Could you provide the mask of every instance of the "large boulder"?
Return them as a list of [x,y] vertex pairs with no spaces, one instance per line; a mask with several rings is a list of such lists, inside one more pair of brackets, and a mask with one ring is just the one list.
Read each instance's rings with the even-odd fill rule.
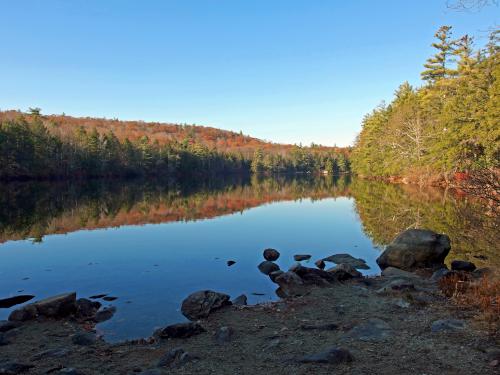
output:
[[190,320],[195,320],[208,317],[211,312],[220,308],[231,304],[229,295],[209,290],[203,290],[190,294],[182,303],[181,310],[182,314]]
[[420,268],[439,268],[444,267],[444,261],[451,248],[449,236],[443,234],[439,234],[429,230],[417,229],[410,229],[400,233],[378,258],[377,262],[382,270],[390,266],[405,270],[411,271]]
[[26,305],[12,312],[9,317],[9,320],[14,321],[19,321],[32,320],[39,316],[53,318],[59,318],[67,316],[75,312],[77,307],[76,300],[76,292],[71,292],[58,295],[41,300],[31,304]]

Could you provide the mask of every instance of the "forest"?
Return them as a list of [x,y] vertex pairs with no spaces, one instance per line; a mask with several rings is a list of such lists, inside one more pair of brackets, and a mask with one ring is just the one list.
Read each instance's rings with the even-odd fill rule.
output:
[[426,61],[421,77],[426,83],[421,87],[416,88],[405,82],[396,90],[393,101],[388,104],[383,103],[364,117],[361,131],[356,140],[351,159],[353,171],[360,176],[386,178],[395,177],[404,178],[411,182],[427,183],[465,179],[476,171],[497,170],[500,165],[500,54],[499,40],[500,36],[498,28],[490,33],[488,43],[482,48],[475,48],[473,38],[467,35],[454,39],[451,26],[442,26],[435,34],[436,40],[432,45],[437,52]]
[[295,145],[280,145],[222,130],[191,125],[151,124],[100,119],[79,119],[67,116],[43,116],[38,108],[31,108],[28,113],[13,111],[0,112],[0,180],[23,179],[59,179],[143,176],[181,177],[206,176],[233,173],[252,173],[263,174],[286,173],[325,173],[336,174],[348,172],[350,167],[348,157],[349,149],[316,145],[306,147]]

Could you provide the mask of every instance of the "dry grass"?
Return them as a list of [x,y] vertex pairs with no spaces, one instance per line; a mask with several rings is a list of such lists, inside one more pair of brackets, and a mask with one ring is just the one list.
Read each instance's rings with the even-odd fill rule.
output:
[[477,309],[479,313],[478,316],[479,320],[487,323],[491,332],[497,334],[500,330],[500,278],[493,275],[484,276],[479,279],[475,279],[467,273],[455,273],[442,279],[439,284],[443,294],[450,298],[458,306]]

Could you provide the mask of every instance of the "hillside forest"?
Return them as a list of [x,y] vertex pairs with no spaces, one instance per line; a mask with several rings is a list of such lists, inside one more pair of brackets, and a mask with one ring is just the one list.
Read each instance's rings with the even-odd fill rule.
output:
[[339,174],[349,172],[348,149],[315,145],[304,147],[300,145],[284,145],[267,142],[238,133],[203,126],[152,123],[86,118],[76,118],[68,116],[43,116],[38,108],[31,108],[28,113],[9,111],[0,112],[0,179],[57,179],[144,176],[176,177],[181,176],[205,176],[219,174],[256,172],[260,174],[283,173],[320,173]]
[[416,88],[405,82],[396,90],[393,101],[388,104],[381,104],[365,117],[351,157],[353,171],[359,175],[371,177],[398,177],[412,182],[449,181],[453,179],[467,179],[469,175],[485,170],[496,171],[500,165],[500,64],[499,29],[492,31],[484,48],[475,49],[473,37],[466,35],[454,39],[451,26],[443,26],[436,32],[434,44],[435,54],[427,59],[421,76],[425,84],[421,87]]

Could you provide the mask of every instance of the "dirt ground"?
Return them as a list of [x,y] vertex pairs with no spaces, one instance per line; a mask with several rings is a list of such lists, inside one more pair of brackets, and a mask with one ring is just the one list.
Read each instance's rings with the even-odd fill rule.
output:
[[[392,290],[387,293],[380,293],[380,288],[388,282],[388,278],[377,278],[354,280],[323,288],[313,287],[307,295],[269,304],[250,306],[230,306],[217,311],[201,322],[206,332],[184,339],[147,340],[110,345],[101,340],[85,345],[75,345],[70,337],[76,333],[91,329],[71,320],[28,322],[4,334],[9,344],[0,347],[0,361],[13,361],[35,367],[16,373],[31,374],[179,374],[422,374],[482,374],[500,374],[500,365],[494,366],[500,339],[474,318],[477,312],[457,308],[440,293],[435,285],[425,280],[415,282],[415,290]],[[353,356],[352,362],[332,363],[302,363],[298,360],[303,356],[320,352],[330,347],[340,347],[348,350]],[[190,354],[189,361],[175,367],[157,367],[158,361],[169,351],[180,347]],[[436,332],[431,331],[432,322],[441,319],[457,319],[463,321],[464,327]],[[234,334],[229,342],[218,344],[214,338],[215,331],[221,326],[232,327]],[[373,327],[375,321],[382,324],[382,330]]]

